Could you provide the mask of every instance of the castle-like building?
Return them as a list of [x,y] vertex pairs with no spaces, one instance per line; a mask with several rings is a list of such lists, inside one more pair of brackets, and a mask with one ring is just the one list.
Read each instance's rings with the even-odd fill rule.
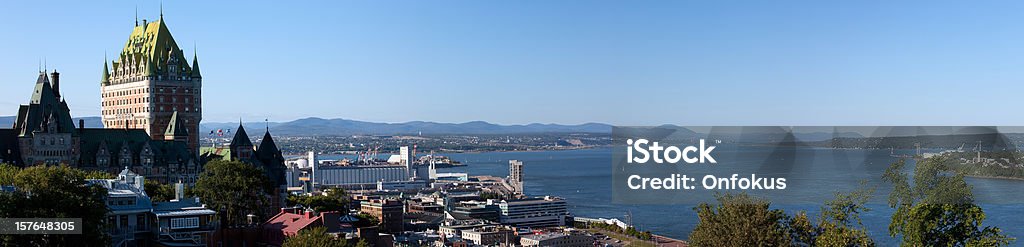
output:
[[80,120],[76,126],[72,118],[68,104],[62,97],[59,89],[60,81],[59,73],[55,71],[48,75],[40,71],[29,104],[21,105],[14,125],[9,129],[0,129],[0,163],[8,163],[20,166],[45,165],[66,165],[88,170],[101,170],[115,174],[126,168],[138,173],[162,182],[178,182],[194,183],[201,171],[200,162],[195,152],[190,149],[187,141],[191,135],[179,126],[184,125],[176,113],[172,113],[165,121],[170,123],[161,133],[167,139],[153,139],[144,129],[118,128],[91,128],[84,126],[84,121]]
[[[85,126],[84,120],[75,124],[68,106],[60,91],[60,74],[55,71],[49,74],[40,71],[29,103],[20,106],[16,120],[11,129],[0,129],[0,163],[8,163],[23,167],[37,165],[67,165],[87,170],[100,170],[115,174],[125,169],[153,180],[167,183],[182,182],[186,184],[195,184],[205,162],[219,157],[199,154],[199,123],[202,119],[201,96],[202,79],[197,58],[193,55],[191,66],[169,32],[162,15],[156,22],[137,21],[122,52],[111,62],[105,62],[101,78],[102,116],[103,126]],[[275,185],[284,185],[284,159],[269,133],[264,136],[260,146],[256,148],[240,126],[230,147],[231,155],[224,158],[243,161],[263,168]]]
[[177,125],[171,121],[171,115],[177,115],[176,121],[181,121],[175,128],[191,134],[186,139],[191,150],[198,152],[199,142],[199,124],[202,119],[202,80],[197,57],[194,50],[191,65],[169,31],[161,14],[159,20],[151,23],[144,19],[141,24],[137,21],[123,49],[114,61],[105,61],[101,78],[102,114],[103,123],[107,128],[124,129],[122,128],[143,129],[154,140],[171,140],[175,136],[168,136],[165,130],[171,125]]

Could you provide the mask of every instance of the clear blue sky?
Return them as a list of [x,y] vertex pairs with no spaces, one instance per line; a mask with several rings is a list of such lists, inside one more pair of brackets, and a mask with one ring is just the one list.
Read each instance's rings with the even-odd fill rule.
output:
[[[204,121],[262,120],[285,121],[312,116],[388,122],[423,121],[456,122],[480,120],[503,124],[600,122],[635,125],[668,123],[688,125],[1024,125],[1024,80],[1024,1],[518,1],[331,1],[319,2],[263,1],[224,4],[220,1],[165,1],[165,22],[188,55],[196,42],[204,78]],[[17,105],[27,103],[41,58],[62,73],[62,88],[75,116],[97,116],[100,110],[98,85],[104,53],[114,56],[122,47],[133,25],[136,5],[140,18],[157,19],[160,1],[13,1],[0,7],[0,115],[16,115]]]

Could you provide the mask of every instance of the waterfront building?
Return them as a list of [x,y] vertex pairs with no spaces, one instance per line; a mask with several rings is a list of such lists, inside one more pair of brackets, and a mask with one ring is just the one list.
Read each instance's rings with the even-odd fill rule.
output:
[[560,233],[557,232],[553,233],[546,233],[521,236],[520,244],[524,247],[538,247],[542,246],[547,247],[587,247],[594,246],[595,241],[594,237],[578,233]]
[[315,173],[316,180],[315,182],[317,186],[336,187],[348,187],[364,185],[365,186],[373,186],[380,181],[409,181],[410,177],[406,168],[402,166],[392,165],[353,165],[349,166],[320,166]]
[[176,138],[167,136],[165,130],[175,122],[169,120],[171,116],[176,114],[181,122],[179,128],[189,134],[185,139],[191,151],[198,152],[198,140],[199,124],[202,119],[202,78],[199,67],[197,53],[193,49],[192,64],[189,64],[184,52],[172,36],[161,13],[160,18],[152,23],[144,19],[141,24],[137,21],[124,47],[113,61],[104,61],[102,76],[100,80],[102,103],[102,118],[104,126],[115,129],[142,129],[151,139],[162,140]]
[[523,163],[518,160],[509,160],[509,170],[508,183],[511,185],[513,194],[518,195],[524,195],[523,186]]
[[539,198],[531,198],[511,200],[503,200],[498,203],[501,212],[500,221],[503,224],[511,225],[519,227],[540,227],[561,226],[565,226],[565,219],[568,214],[567,204],[564,199],[550,196]]
[[56,165],[63,164],[80,169],[105,171],[114,174],[126,167],[133,172],[161,182],[182,181],[193,184],[201,170],[200,164],[186,143],[189,133],[179,128],[182,119],[172,112],[164,121],[173,122],[161,133],[168,133],[169,139],[152,139],[143,129],[132,129],[86,128],[83,121],[79,120],[77,129],[73,122],[69,106],[60,93],[60,74],[55,71],[48,76],[43,71],[39,74],[29,104],[21,105],[12,129],[0,129],[0,156],[5,162],[22,167],[36,165]]
[[387,233],[399,233],[403,231],[404,223],[404,210],[405,206],[400,200],[384,199],[372,199],[374,200],[362,201],[360,204],[360,212],[376,217],[380,223],[380,231]]
[[440,181],[454,181],[465,182],[469,180],[469,176],[468,173],[436,173],[435,176],[435,180]]

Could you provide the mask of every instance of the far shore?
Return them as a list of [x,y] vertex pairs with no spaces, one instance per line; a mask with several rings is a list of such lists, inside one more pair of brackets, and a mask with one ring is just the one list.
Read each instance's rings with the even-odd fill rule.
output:
[[977,175],[968,175],[966,174],[963,176],[971,178],[988,179],[992,179],[1011,180],[1024,181],[1024,178],[1018,177],[1013,177],[997,176]]

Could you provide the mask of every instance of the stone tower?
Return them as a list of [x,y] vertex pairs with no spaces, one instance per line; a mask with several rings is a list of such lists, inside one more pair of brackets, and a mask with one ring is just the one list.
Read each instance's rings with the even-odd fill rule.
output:
[[178,133],[187,133],[188,147],[194,151],[199,150],[199,124],[202,119],[202,77],[200,73],[197,56],[193,53],[191,66],[187,61],[184,51],[181,50],[169,31],[161,14],[160,19],[154,22],[143,21],[135,25],[122,51],[111,61],[105,61],[101,79],[102,117],[105,128],[128,129],[144,129],[153,140],[168,140],[165,136],[171,124]]

